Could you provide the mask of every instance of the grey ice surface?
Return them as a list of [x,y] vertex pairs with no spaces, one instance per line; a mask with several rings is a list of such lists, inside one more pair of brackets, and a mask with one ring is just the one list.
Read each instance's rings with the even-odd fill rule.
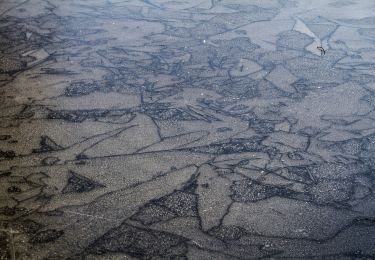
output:
[[336,1],[328,0],[176,0],[0,0],[0,259],[216,259],[375,259],[375,2],[371,0]]

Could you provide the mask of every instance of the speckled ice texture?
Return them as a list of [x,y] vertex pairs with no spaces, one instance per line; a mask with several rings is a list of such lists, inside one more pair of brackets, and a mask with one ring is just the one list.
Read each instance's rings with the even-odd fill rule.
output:
[[227,259],[375,259],[375,2],[371,0],[176,0],[0,0],[0,259],[50,260],[145,259],[149,260],[164,259],[222,260]]

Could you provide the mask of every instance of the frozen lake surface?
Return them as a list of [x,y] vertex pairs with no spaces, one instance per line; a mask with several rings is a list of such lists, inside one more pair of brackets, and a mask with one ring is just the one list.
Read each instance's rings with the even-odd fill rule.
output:
[[193,0],[187,1],[135,0],[1,0],[0,5],[0,259],[260,259],[375,259],[375,2],[371,0],[336,1],[280,0]]

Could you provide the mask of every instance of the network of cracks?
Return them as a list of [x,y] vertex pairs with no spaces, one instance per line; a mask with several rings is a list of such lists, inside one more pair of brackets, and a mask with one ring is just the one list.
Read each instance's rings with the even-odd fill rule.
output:
[[229,0],[193,1],[135,0],[31,0],[21,1],[11,0],[0,3],[0,259],[360,259],[375,259],[375,39],[375,7],[371,0],[353,1]]

